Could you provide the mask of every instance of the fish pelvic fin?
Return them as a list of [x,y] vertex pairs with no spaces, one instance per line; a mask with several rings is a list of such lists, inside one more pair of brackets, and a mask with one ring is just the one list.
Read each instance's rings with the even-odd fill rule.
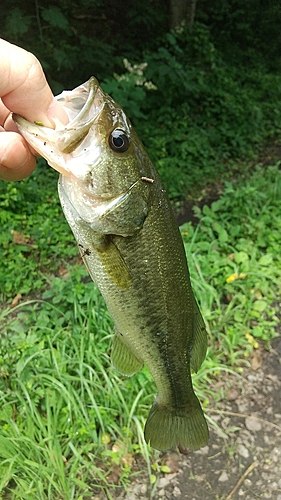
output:
[[143,361],[136,357],[122,339],[122,336],[117,332],[113,340],[111,355],[111,359],[114,366],[118,371],[124,375],[128,376],[132,375],[141,369],[143,365]]
[[202,410],[198,400],[196,407],[186,409],[182,408],[178,409],[177,408],[160,406],[156,400],[151,409],[147,421],[145,425],[144,434],[145,439],[152,447],[161,451],[165,451],[178,445],[180,450],[197,450],[207,444],[209,436],[208,427]]
[[207,349],[207,333],[205,324],[197,303],[195,300],[194,309],[194,339],[192,349],[190,355],[190,364],[192,369],[196,372],[198,371],[201,365],[205,358]]

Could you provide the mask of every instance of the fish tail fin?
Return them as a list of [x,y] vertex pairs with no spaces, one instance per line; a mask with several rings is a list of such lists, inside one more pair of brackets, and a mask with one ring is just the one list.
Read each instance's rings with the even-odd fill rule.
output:
[[198,404],[193,407],[183,408],[176,408],[159,405],[157,401],[152,405],[147,421],[145,425],[144,434],[146,442],[150,444],[153,448],[164,451],[177,446],[183,452],[188,449],[192,450],[196,450],[206,445],[209,437],[208,427],[202,410],[198,400],[197,401]]

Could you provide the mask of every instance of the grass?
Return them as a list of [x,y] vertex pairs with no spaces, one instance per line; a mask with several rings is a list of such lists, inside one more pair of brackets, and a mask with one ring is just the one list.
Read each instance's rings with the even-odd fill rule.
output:
[[40,159],[35,172],[28,178],[20,182],[14,182],[8,183],[0,180],[0,223],[1,227],[0,238],[0,301],[6,301],[18,294],[24,295],[37,292],[45,288],[53,277],[54,272],[58,273],[65,260],[77,258],[77,253],[71,231],[63,215],[57,193],[57,175],[48,168],[45,161]]
[[[56,264],[52,261],[53,270],[40,279],[45,291],[10,308],[6,302],[1,311],[0,372],[0,495],[1,499],[79,500],[100,497],[104,490],[111,499],[114,488],[126,488],[137,470],[135,459],[141,460],[149,478],[152,495],[159,475],[164,471],[158,454],[145,445],[142,428],[155,394],[155,386],[146,367],[132,378],[122,377],[110,364],[110,346],[113,324],[98,290],[88,279],[84,266],[70,264],[76,251],[74,242],[55,205],[47,201],[43,199],[46,240],[57,212],[50,247],[38,245],[33,228],[29,232],[36,258],[29,252],[27,258],[32,266],[46,265],[54,248],[57,256]],[[257,166],[250,177],[227,185],[221,199],[197,212],[200,222],[196,228],[188,223],[181,228],[187,254],[193,286],[209,330],[209,348],[206,360],[193,380],[211,426],[216,426],[207,412],[223,395],[212,390],[212,384],[222,373],[231,371],[239,374],[248,363],[253,352],[260,345],[268,347],[276,334],[281,268],[280,235],[281,223],[281,173],[277,165],[265,169]],[[15,262],[9,264],[7,273],[13,267],[16,279],[9,286],[14,295],[20,282],[24,291],[26,273]],[[14,227],[20,232],[29,225],[28,217],[16,218]],[[8,225],[1,241],[9,241],[10,235]],[[42,206],[34,219],[42,221]],[[67,247],[57,245],[59,235]],[[19,252],[18,248],[10,250],[7,244],[6,252]],[[43,233],[37,228],[37,233],[43,242]],[[63,267],[63,273],[56,275],[58,267]],[[30,199],[30,215],[35,207]]]

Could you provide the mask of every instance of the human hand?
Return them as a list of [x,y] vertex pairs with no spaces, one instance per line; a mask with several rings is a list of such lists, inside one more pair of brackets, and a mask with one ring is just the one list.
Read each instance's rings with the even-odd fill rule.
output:
[[50,127],[54,128],[52,117],[56,117],[66,124],[68,120],[62,106],[56,101],[46,80],[42,67],[34,55],[0,38],[0,163],[0,179],[10,181],[21,180],[31,174],[36,165],[35,152],[18,132],[12,119],[11,112],[15,112],[29,121],[39,121]]

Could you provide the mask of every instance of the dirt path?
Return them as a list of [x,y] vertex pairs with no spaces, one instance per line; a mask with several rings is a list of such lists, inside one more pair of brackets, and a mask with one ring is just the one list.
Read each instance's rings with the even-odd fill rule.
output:
[[223,387],[227,392],[227,399],[217,405],[214,412],[208,412],[222,431],[214,431],[211,426],[211,434],[208,446],[187,456],[171,453],[165,455],[162,460],[175,471],[170,474],[162,474],[152,497],[146,488],[144,476],[132,484],[128,492],[118,496],[118,500],[146,500],[152,498],[156,500],[247,500],[264,499],[281,500],[281,337],[273,342],[274,349],[270,352],[264,351],[254,356],[251,369],[246,369],[241,378],[230,376],[222,381]]

